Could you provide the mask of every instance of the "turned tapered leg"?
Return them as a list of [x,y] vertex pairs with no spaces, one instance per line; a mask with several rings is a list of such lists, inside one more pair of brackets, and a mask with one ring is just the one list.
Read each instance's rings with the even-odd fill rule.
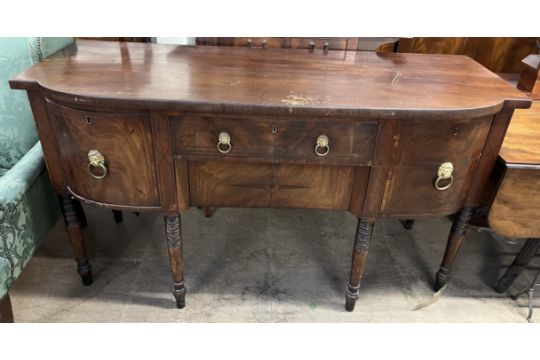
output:
[[82,208],[79,202],[70,196],[59,196],[60,203],[68,236],[71,243],[78,267],[78,271],[82,279],[83,285],[88,286],[92,284],[92,280],[91,267],[88,261],[86,253],[84,236],[82,229],[85,219],[81,218],[81,214]]
[[183,272],[183,259],[182,248],[181,225],[181,219],[179,214],[174,216],[165,216],[165,225],[168,251],[169,257],[173,280],[173,294],[176,300],[177,308],[182,309],[185,305],[185,300],[186,290],[184,285]]
[[77,215],[77,217],[80,221],[82,229],[85,229],[87,226],[87,219],[83,208],[80,202],[79,201],[75,201],[73,205],[75,211]]
[[501,293],[507,290],[517,277],[524,269],[535,255],[540,248],[540,238],[531,238],[527,239],[525,243],[510,266],[509,266],[504,275],[500,278],[495,286],[495,292]]
[[359,218],[357,227],[353,252],[350,279],[346,293],[346,302],[345,307],[347,311],[353,311],[356,301],[359,296],[359,290],[366,261],[371,238],[373,230],[374,222],[369,222]]
[[13,312],[10,297],[8,292],[1,300],[0,298],[0,323],[13,323],[14,321]]
[[444,255],[440,268],[437,273],[434,288],[435,291],[440,290],[448,281],[450,273],[458,252],[463,242],[471,218],[474,212],[474,208],[469,207],[465,207],[455,216],[449,236]]

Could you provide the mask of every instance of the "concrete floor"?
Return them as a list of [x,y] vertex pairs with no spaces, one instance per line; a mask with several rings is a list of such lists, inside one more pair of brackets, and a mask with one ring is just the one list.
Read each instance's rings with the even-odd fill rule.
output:
[[[211,218],[205,218],[201,210],[191,209],[182,216],[185,261],[186,309],[176,310],[171,292],[171,283],[162,218],[156,214],[124,214],[124,222],[116,225],[109,210],[85,206],[89,224],[86,231],[87,247],[94,274],[94,285],[82,287],[61,219],[56,225],[12,288],[11,293],[16,322],[526,322],[526,297],[513,301],[507,295],[494,292],[491,287],[510,263],[523,242],[514,245],[493,239],[489,234],[471,229],[456,263],[451,281],[442,299],[423,309],[415,311],[416,306],[431,299],[434,274],[442,258],[450,223],[446,218],[417,221],[413,230],[406,231],[397,220],[384,220],[376,224],[360,295],[353,313],[344,311],[344,293],[348,278],[356,220],[350,213],[325,211],[219,208]],[[526,288],[533,274],[529,270],[521,276],[509,290],[513,292]]]

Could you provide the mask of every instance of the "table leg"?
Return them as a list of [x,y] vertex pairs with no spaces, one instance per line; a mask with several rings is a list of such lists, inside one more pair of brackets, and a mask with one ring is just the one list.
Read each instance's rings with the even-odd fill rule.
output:
[[532,319],[533,313],[533,305],[534,289],[534,284],[532,287],[528,289],[527,294],[528,292],[528,314],[527,319],[529,323],[534,323],[534,320]]
[[469,222],[474,212],[474,208],[470,207],[464,207],[455,217],[449,236],[444,255],[440,268],[437,273],[434,288],[435,291],[440,290],[448,281],[450,273],[458,252],[462,244],[465,237]]
[[77,264],[78,271],[82,279],[83,285],[88,286],[92,284],[92,280],[91,267],[88,261],[85,246],[85,242],[82,228],[86,220],[81,215],[82,208],[77,200],[69,196],[59,196],[60,204],[64,219],[65,225],[73,250]]
[[172,216],[165,216],[165,226],[168,250],[169,257],[173,280],[173,294],[176,300],[176,304],[179,309],[184,308],[185,304],[185,300],[186,290],[184,285],[183,272],[182,238],[181,233],[181,219],[179,214]]
[[495,292],[501,293],[507,290],[508,288],[529,263],[540,248],[540,238],[531,238],[527,239],[525,243],[510,266],[508,268],[504,274],[497,282],[495,286]]
[[358,221],[353,252],[350,276],[350,279],[346,293],[346,302],[345,307],[347,311],[353,311],[356,301],[359,296],[359,290],[364,269],[367,258],[370,242],[373,230],[374,222],[370,222],[360,218]]
[[1,300],[0,298],[0,323],[13,323],[14,321],[13,313],[12,308],[10,297],[8,292]]

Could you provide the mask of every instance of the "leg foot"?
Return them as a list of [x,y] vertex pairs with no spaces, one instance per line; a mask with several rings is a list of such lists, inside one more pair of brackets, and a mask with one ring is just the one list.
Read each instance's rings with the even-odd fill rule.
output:
[[412,229],[414,224],[415,220],[408,219],[406,220],[400,220],[400,221],[405,229],[410,230]]
[[176,305],[178,309],[181,309],[185,307],[185,300],[186,290],[183,282],[179,283],[174,283],[173,296],[174,296],[176,301]]
[[82,208],[79,202],[70,196],[60,196],[59,198],[66,229],[71,243],[77,265],[78,272],[82,279],[83,285],[87,286],[92,283],[91,267],[88,261],[86,253],[84,236],[83,235],[82,226],[85,221],[81,217],[81,212]]
[[123,220],[123,215],[122,211],[116,210],[112,210],[113,216],[116,224],[117,223],[121,223]]
[[214,209],[208,206],[204,206],[203,209],[205,217],[209,218],[210,217],[212,216],[214,211],[212,210]]
[[533,304],[534,288],[534,284],[532,287],[528,289],[528,307],[529,311],[528,314],[527,319],[529,323],[534,323],[534,320],[532,319],[533,311]]
[[89,263],[87,262],[86,264],[78,265],[78,271],[81,277],[84,286],[90,286],[93,282],[93,280],[91,272],[91,267]]
[[450,270],[446,269],[442,265],[439,270],[436,274],[436,277],[434,286],[433,290],[436,292],[440,290],[443,286],[445,286],[448,281]]
[[351,312],[354,310],[355,304],[359,296],[359,287],[355,288],[349,284],[348,288],[346,292],[346,298],[345,307],[346,311]]
[[469,207],[465,207],[455,216],[449,236],[441,266],[436,275],[436,278],[434,286],[434,290],[437,291],[441,289],[448,282],[452,267],[458,252],[463,242],[468,226],[470,219],[474,212],[474,208]]
[[353,311],[356,301],[359,296],[359,290],[366,261],[371,238],[373,230],[374,222],[370,222],[364,219],[359,219],[356,232],[355,241],[352,258],[351,270],[349,284],[346,293],[346,300],[345,307],[348,312]]
[[173,280],[173,295],[175,298],[177,308],[182,309],[185,305],[185,298],[186,290],[184,285],[183,272],[182,240],[181,233],[181,220],[179,214],[175,216],[165,216],[165,227],[170,264]]
[[514,281],[524,269],[535,255],[540,248],[540,238],[531,238],[527,239],[525,243],[510,266],[508,268],[504,274],[497,282],[494,288],[496,292],[501,293],[507,290],[511,286]]

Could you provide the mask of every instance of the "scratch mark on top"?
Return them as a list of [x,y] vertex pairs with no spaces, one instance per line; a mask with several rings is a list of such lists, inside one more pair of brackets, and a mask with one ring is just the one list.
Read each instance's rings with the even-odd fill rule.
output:
[[397,85],[397,84],[400,79],[402,75],[402,74],[399,70],[394,76],[393,81],[392,79],[391,85]]
[[286,99],[281,100],[281,102],[285,103],[292,106],[299,105],[303,105],[311,103],[315,100],[314,99],[310,97],[303,97],[291,94],[292,95],[288,95]]

